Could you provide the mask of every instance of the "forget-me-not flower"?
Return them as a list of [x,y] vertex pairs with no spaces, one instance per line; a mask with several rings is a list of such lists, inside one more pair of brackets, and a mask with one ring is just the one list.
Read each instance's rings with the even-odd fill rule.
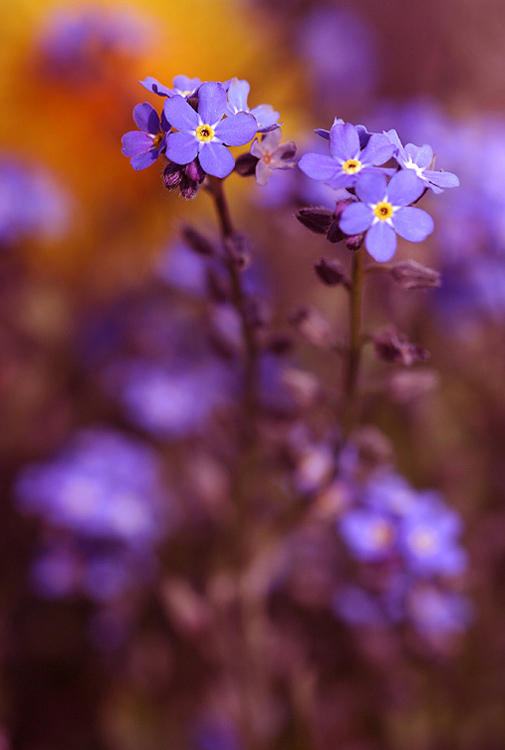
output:
[[159,156],[166,146],[166,135],[171,127],[163,112],[160,118],[155,109],[149,103],[145,102],[134,107],[133,118],[139,129],[138,131],[131,131],[122,136],[122,154],[130,158],[132,167],[136,170],[141,170],[151,165]]
[[279,128],[278,121],[281,114],[274,110],[273,106],[268,104],[261,104],[251,109],[248,107],[247,100],[250,90],[250,84],[245,80],[241,80],[234,78],[229,82],[228,93],[228,103],[226,113],[232,115],[241,112],[247,112],[251,114],[255,117],[258,127],[258,132],[266,132]]
[[442,193],[444,188],[459,187],[459,179],[454,173],[431,169],[434,157],[433,149],[427,144],[419,147],[409,142],[404,148],[395,129],[390,129],[386,134],[397,150],[395,154],[395,158],[403,169],[411,169],[425,183],[425,187],[429,188],[435,193]]
[[178,95],[188,99],[195,95],[201,83],[200,78],[190,78],[185,75],[178,75],[174,77],[171,89],[163,85],[156,79],[150,76],[146,77],[143,81],[138,82],[149,91],[163,97],[171,97]]
[[235,163],[233,156],[226,146],[241,146],[252,140],[258,129],[257,123],[253,115],[243,112],[228,116],[222,119],[227,107],[227,95],[223,86],[215,82],[208,82],[201,85],[198,91],[198,112],[180,95],[166,99],[164,106],[165,117],[179,132],[171,133],[167,141],[166,155],[172,161],[180,165],[188,164],[198,156],[201,167],[208,174],[222,178],[231,173]]
[[433,231],[434,223],[430,215],[423,210],[409,205],[420,197],[424,190],[424,182],[410,170],[401,170],[393,176],[388,185],[384,174],[377,173],[363,174],[357,182],[355,188],[359,201],[351,204],[344,210],[340,219],[340,228],[346,235],[357,235],[366,232],[365,247],[375,260],[382,262],[390,260],[396,251],[397,243],[396,234],[412,242],[421,242]]

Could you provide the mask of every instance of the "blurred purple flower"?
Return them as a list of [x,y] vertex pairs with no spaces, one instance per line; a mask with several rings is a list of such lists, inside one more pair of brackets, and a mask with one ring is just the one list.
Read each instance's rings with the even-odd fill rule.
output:
[[421,242],[433,231],[434,225],[431,216],[421,209],[409,205],[420,197],[424,189],[424,183],[410,170],[401,170],[394,175],[387,186],[385,175],[370,173],[361,175],[356,184],[356,193],[360,201],[349,205],[342,214],[340,221],[340,228],[346,235],[355,235],[366,232],[365,247],[375,260],[382,262],[390,260],[395,253],[397,244],[396,233],[409,241]]
[[339,521],[339,529],[342,536],[357,559],[365,561],[375,561],[384,559],[392,553],[396,546],[397,530],[396,525],[391,517],[382,512],[372,509],[359,508],[350,510],[343,514]]
[[255,139],[251,147],[251,154],[259,159],[255,169],[257,183],[262,186],[266,184],[273,170],[283,169],[289,169],[296,166],[295,153],[296,155],[296,147],[293,141],[280,145],[282,133],[279,127],[263,136],[261,140]]
[[407,598],[407,613],[417,630],[427,636],[449,635],[458,632],[464,631],[470,623],[472,614],[470,603],[466,598],[458,594],[442,590],[432,585],[422,584],[411,590]]

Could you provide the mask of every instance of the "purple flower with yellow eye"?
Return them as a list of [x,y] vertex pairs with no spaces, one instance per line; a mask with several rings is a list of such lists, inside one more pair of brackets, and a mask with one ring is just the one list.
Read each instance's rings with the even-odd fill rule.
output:
[[409,205],[420,197],[425,188],[423,181],[410,170],[401,170],[393,176],[388,186],[385,175],[378,173],[368,173],[361,176],[354,187],[359,201],[347,206],[341,215],[339,226],[343,233],[350,236],[366,233],[365,248],[376,261],[383,262],[390,260],[396,251],[397,243],[396,234],[412,242],[421,242],[433,231],[434,223],[430,215],[423,210]]
[[258,132],[267,132],[278,128],[279,112],[275,111],[272,105],[266,104],[259,105],[251,109],[248,108],[247,100],[250,90],[250,84],[245,80],[241,80],[234,78],[229,82],[228,91],[228,104],[226,112],[231,115],[241,112],[247,112],[251,114],[255,117],[258,127]]
[[434,158],[433,148],[426,144],[421,147],[409,143],[404,148],[395,129],[391,129],[386,134],[397,150],[395,157],[402,169],[410,169],[425,183],[425,187],[429,188],[435,193],[441,193],[446,188],[450,188],[459,186],[459,179],[454,173],[431,169]]
[[174,77],[171,89],[163,85],[156,79],[150,76],[146,77],[143,81],[138,82],[149,91],[163,97],[172,97],[176,95],[180,95],[187,99],[195,95],[202,81],[198,78],[192,79],[184,75],[179,75]]
[[[303,172],[313,179],[324,181],[334,188],[349,188],[354,186],[359,176],[383,164],[389,160],[394,153],[395,147],[385,134],[368,134],[363,138],[363,129],[337,120],[333,125],[328,134],[331,156],[314,153],[307,153],[301,158],[299,165]],[[326,137],[325,131],[317,131],[322,137]]]
[[226,91],[220,83],[210,82],[201,85],[198,91],[198,112],[183,97],[178,95],[167,99],[164,105],[165,118],[179,131],[171,134],[167,141],[166,155],[171,161],[181,165],[189,164],[198,156],[201,167],[208,174],[222,178],[226,177],[234,169],[235,159],[226,146],[241,146],[252,140],[258,129],[257,123],[253,115],[243,112],[223,118],[227,105]]
[[122,154],[130,158],[132,167],[136,170],[141,170],[151,165],[165,148],[167,131],[171,128],[163,112],[160,119],[155,109],[147,102],[136,105],[133,111],[133,118],[139,129],[138,131],[131,131],[122,136]]

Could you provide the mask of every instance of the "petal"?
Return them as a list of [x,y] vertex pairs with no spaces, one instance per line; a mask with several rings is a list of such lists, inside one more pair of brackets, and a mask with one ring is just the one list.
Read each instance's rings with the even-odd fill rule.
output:
[[139,130],[156,135],[161,129],[160,119],[156,111],[151,104],[146,102],[141,104],[136,105],[133,111],[133,118]]
[[322,155],[315,153],[308,153],[303,155],[298,164],[301,170],[308,176],[314,179],[326,181],[336,176],[340,168],[338,164],[335,160],[328,156]]
[[268,104],[260,104],[249,111],[255,118],[257,122],[259,130],[263,130],[268,129],[277,124],[280,116],[280,113],[274,110],[273,106]]
[[202,145],[199,155],[199,160],[202,167],[206,173],[221,178],[225,177],[232,172],[235,162],[233,155],[223,144],[215,142],[209,142]]
[[257,184],[262,186],[266,184],[272,172],[271,167],[267,166],[263,160],[260,160],[257,165],[255,173],[256,179]]
[[443,188],[450,188],[459,186],[460,183],[458,177],[454,174],[449,172],[439,171],[425,170],[424,174],[425,178],[438,187]]
[[359,135],[356,127],[349,123],[335,123],[330,130],[330,151],[335,158],[345,161],[356,156],[360,148]]
[[360,161],[365,164],[372,164],[378,166],[383,164],[389,160],[395,151],[395,147],[386,135],[382,134],[372,134],[369,139],[368,143],[361,153]]
[[433,150],[430,146],[426,144],[421,147],[418,147],[410,143],[405,146],[405,152],[412,162],[422,168],[426,168],[430,166],[433,158]]
[[388,187],[388,198],[393,205],[400,206],[407,206],[419,198],[426,187],[424,183],[415,173],[412,169],[402,169],[392,177]]
[[399,152],[404,152],[403,146],[396,130],[391,128],[389,131],[385,132],[385,134],[393,145],[394,145]]
[[386,192],[386,187],[387,183],[385,175],[379,172],[371,171],[359,176],[355,187],[356,193],[360,199],[366,203],[376,203],[384,199]]
[[263,156],[266,150],[260,141],[256,138],[253,142],[250,149],[250,153],[258,159],[262,159]]
[[144,169],[148,167],[158,158],[159,154],[159,150],[152,148],[151,150],[144,152],[146,153],[136,155],[131,158],[131,166],[137,171]]
[[366,248],[370,255],[376,260],[380,262],[385,262],[390,260],[395,253],[397,245],[397,241],[395,232],[392,227],[384,221],[379,221],[371,227],[366,236],[365,241]]
[[144,79],[145,80],[139,82],[143,87],[152,92],[160,96],[172,96],[172,90],[162,85],[158,80],[154,78],[149,76]]
[[176,95],[166,100],[164,104],[164,114],[168,122],[178,130],[185,132],[195,131],[199,124],[199,119],[197,113],[183,97]]
[[401,237],[412,242],[421,242],[434,230],[434,223],[432,217],[424,210],[414,207],[405,207],[394,213],[393,220],[394,228]]
[[198,94],[198,113],[203,123],[213,125],[221,120],[226,108],[227,102],[227,97],[226,92],[222,85],[215,82],[207,82],[200,86]]
[[261,146],[270,153],[272,153],[279,147],[282,137],[282,132],[279,127],[263,136],[261,140]]
[[227,117],[219,123],[215,129],[216,136],[227,145],[236,146],[244,145],[253,139],[257,132],[257,124],[255,118],[250,114],[241,111],[240,113]]
[[167,158],[176,163],[182,165],[190,163],[196,156],[198,152],[198,143],[195,137],[188,133],[176,132],[171,134],[167,137],[166,148],[166,154]]
[[367,230],[371,225],[373,218],[373,212],[370,207],[363,203],[352,203],[344,209],[339,221],[339,226],[342,232],[347,235],[352,235],[359,234]]
[[243,111],[248,111],[247,99],[250,91],[250,84],[245,80],[240,80],[235,77],[230,82],[228,90],[228,105],[227,110],[232,114]]
[[173,80],[173,93],[180,94],[184,96],[187,96],[186,92],[194,93],[194,92],[202,82],[199,78],[194,78],[192,79],[185,75],[176,75]]
[[123,135],[122,140],[122,147],[121,151],[123,155],[129,158],[136,156],[147,151],[153,147],[154,139],[149,135],[140,131],[131,131]]

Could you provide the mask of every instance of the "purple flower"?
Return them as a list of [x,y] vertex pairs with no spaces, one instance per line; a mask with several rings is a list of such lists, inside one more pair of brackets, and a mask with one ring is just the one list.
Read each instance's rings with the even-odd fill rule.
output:
[[133,118],[139,129],[138,131],[131,131],[122,136],[122,154],[130,158],[132,167],[136,170],[141,170],[151,165],[165,148],[166,144],[166,135],[171,127],[163,112],[160,118],[154,108],[147,102],[136,105],[133,111]]
[[251,154],[259,159],[255,171],[257,183],[262,186],[266,184],[273,170],[278,169],[287,169],[292,168],[297,164],[294,158],[296,151],[296,147],[293,141],[280,145],[282,134],[280,127],[262,136],[261,140],[255,139],[251,147]]
[[395,157],[401,167],[405,169],[411,169],[425,184],[429,188],[435,193],[442,193],[444,188],[459,187],[459,180],[457,176],[451,172],[437,171],[430,168],[434,159],[433,149],[427,143],[420,148],[410,143],[403,147],[396,130],[392,129],[385,133],[397,149]]
[[[354,186],[359,176],[388,161],[394,153],[394,146],[385,134],[370,134],[366,132],[366,146],[363,141],[363,130],[351,124],[336,120],[329,132],[329,140],[331,156],[314,153],[307,153],[301,158],[299,165],[303,172],[314,179],[326,182],[333,188],[348,188]],[[318,133],[325,137],[324,130]]]
[[259,105],[251,109],[248,108],[247,100],[250,89],[250,84],[245,80],[241,80],[234,78],[229,82],[228,93],[228,104],[226,110],[226,114],[233,115],[242,112],[250,113],[255,117],[258,127],[258,132],[267,132],[278,128],[279,112],[275,111],[272,105],[266,104]]
[[257,132],[257,124],[255,118],[250,114],[243,112],[223,118],[227,105],[226,91],[221,84],[213,82],[201,84],[198,93],[198,112],[196,112],[186,100],[179,95],[166,99],[164,106],[164,112],[167,119],[178,130],[167,139],[166,154],[169,159],[178,164],[188,164],[198,156],[201,166],[206,173],[223,179],[233,170],[235,162],[232,153],[225,147],[243,145],[251,140]]
[[186,99],[190,98],[196,94],[201,82],[200,78],[190,78],[184,75],[177,75],[173,80],[172,89],[166,87],[156,79],[150,76],[146,77],[143,81],[138,82],[149,91],[163,97],[172,97],[176,95],[180,95]]
[[462,525],[460,517],[456,512],[449,509],[432,493],[425,493],[425,497],[420,497],[418,503],[403,517],[399,529],[399,545],[405,557],[408,567],[414,572],[420,575],[430,575],[435,574],[456,575],[464,572],[467,564],[467,553],[457,544],[457,537],[461,534]]
[[356,235],[366,232],[365,245],[367,250],[374,259],[381,262],[390,260],[396,251],[397,243],[396,234],[412,242],[421,242],[433,231],[434,225],[431,216],[424,211],[409,205],[420,197],[424,190],[424,183],[410,170],[400,170],[392,178],[388,186],[384,174],[367,173],[361,176],[355,186],[356,193],[360,201],[350,205],[343,211],[340,221],[340,228],[346,235]]
[[407,597],[407,612],[417,630],[422,634],[428,636],[447,635],[464,630],[469,625],[471,618],[471,606],[466,598],[453,592],[441,590],[432,585],[422,585],[413,589]]
[[391,552],[396,542],[397,531],[395,522],[385,513],[371,509],[355,509],[344,514],[339,521],[339,526],[341,534],[357,559],[370,562],[385,559]]

